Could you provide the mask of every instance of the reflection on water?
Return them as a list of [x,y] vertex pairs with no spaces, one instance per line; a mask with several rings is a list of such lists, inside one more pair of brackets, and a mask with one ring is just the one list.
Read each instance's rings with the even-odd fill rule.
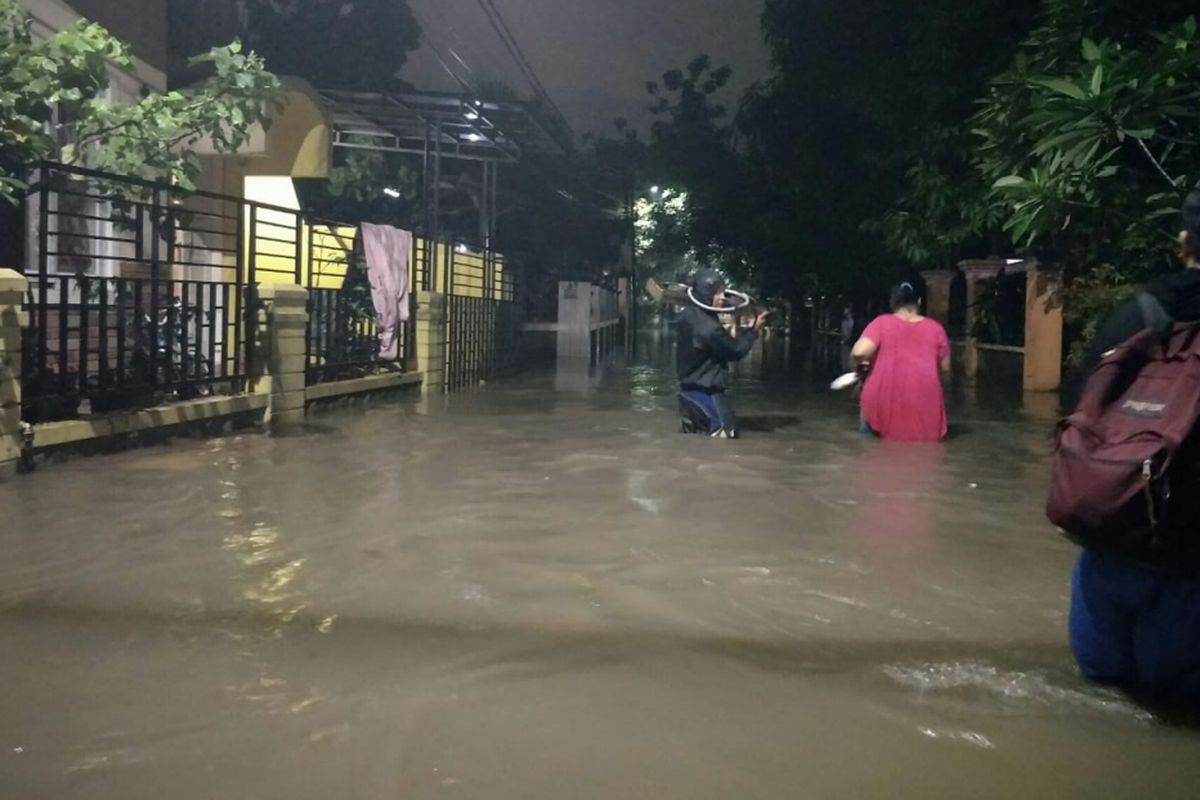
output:
[[850,553],[894,592],[901,592],[914,585],[920,585],[923,578],[922,569],[928,558],[927,551],[936,544],[938,498],[945,492],[943,466],[946,446],[939,444],[911,444],[876,442],[856,459],[848,483],[853,496],[845,502],[854,509],[846,531]]
[[894,445],[858,436],[853,398],[823,389],[840,365],[812,352],[764,349],[739,369],[734,395],[747,433],[738,443],[678,435],[668,336],[643,338],[640,366],[603,365],[572,376],[538,375],[433,402],[324,416],[320,427],[289,438],[237,437],[76,461],[1,486],[0,631],[7,655],[0,662],[0,797],[76,798],[182,797],[353,798],[461,796],[494,798],[963,797],[1193,797],[1200,773],[1195,732],[1163,724],[1119,695],[1081,683],[1065,646],[1064,617],[1072,548],[1048,531],[1041,514],[1053,409],[956,385],[948,398],[958,437],[942,445]]

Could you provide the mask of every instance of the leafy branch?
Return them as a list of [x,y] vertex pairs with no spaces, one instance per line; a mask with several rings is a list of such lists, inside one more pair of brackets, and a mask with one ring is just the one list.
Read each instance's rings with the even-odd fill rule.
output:
[[191,61],[211,67],[211,78],[185,90],[150,95],[133,104],[117,104],[104,97],[110,67],[133,72],[135,64],[129,47],[95,23],[82,21],[38,42],[31,35],[31,17],[13,0],[0,0],[0,150],[0,196],[15,203],[25,186],[24,177],[30,166],[43,160],[85,165],[125,176],[148,177],[168,181],[187,191],[194,190],[201,168],[194,146],[207,141],[219,153],[234,153],[247,142],[255,125],[266,126],[282,104],[282,90],[277,78],[266,70],[262,57],[244,51],[239,41],[213,49]]

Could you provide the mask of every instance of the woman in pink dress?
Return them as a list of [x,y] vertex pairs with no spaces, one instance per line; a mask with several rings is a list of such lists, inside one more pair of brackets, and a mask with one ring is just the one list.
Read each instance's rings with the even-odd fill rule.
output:
[[948,338],[942,325],[921,315],[919,308],[920,299],[913,286],[907,282],[895,287],[891,296],[892,313],[879,316],[870,323],[850,352],[856,363],[872,365],[862,391],[861,410],[864,423],[873,432],[885,439],[901,441],[941,441],[947,433],[947,422],[941,378],[950,368],[950,352]]

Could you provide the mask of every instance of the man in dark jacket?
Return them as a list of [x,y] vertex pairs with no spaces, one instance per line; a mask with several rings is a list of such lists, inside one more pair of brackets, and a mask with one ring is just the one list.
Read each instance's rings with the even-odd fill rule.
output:
[[[1193,565],[1188,575],[1187,565],[1171,564],[1163,571],[1085,550],[1080,555],[1073,575],[1069,624],[1071,648],[1084,676],[1093,681],[1115,685],[1154,701],[1200,703],[1200,565]],[[1154,279],[1143,288],[1162,308],[1135,298],[1116,308],[1100,326],[1090,349],[1091,367],[1101,356],[1146,328],[1171,320],[1200,323],[1200,186],[1189,195],[1183,207],[1184,230],[1180,235],[1181,254],[1186,270]]]
[[693,280],[691,296],[695,300],[686,307],[678,319],[676,356],[680,390],[681,430],[686,433],[702,433],[721,438],[737,438],[736,420],[726,391],[728,365],[741,359],[749,353],[766,320],[767,312],[758,314],[752,327],[738,332],[736,338],[724,328],[715,309],[727,306],[723,280],[714,270],[699,271]]

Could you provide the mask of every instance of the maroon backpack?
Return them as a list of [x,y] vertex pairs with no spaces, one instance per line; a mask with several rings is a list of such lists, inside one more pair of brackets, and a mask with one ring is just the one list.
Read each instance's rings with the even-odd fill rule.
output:
[[1105,355],[1087,381],[1075,412],[1059,423],[1047,515],[1068,537],[1091,550],[1172,570],[1192,572],[1200,562],[1200,458],[1196,435],[1200,414],[1200,324],[1172,324],[1164,317],[1162,326],[1150,327]]

